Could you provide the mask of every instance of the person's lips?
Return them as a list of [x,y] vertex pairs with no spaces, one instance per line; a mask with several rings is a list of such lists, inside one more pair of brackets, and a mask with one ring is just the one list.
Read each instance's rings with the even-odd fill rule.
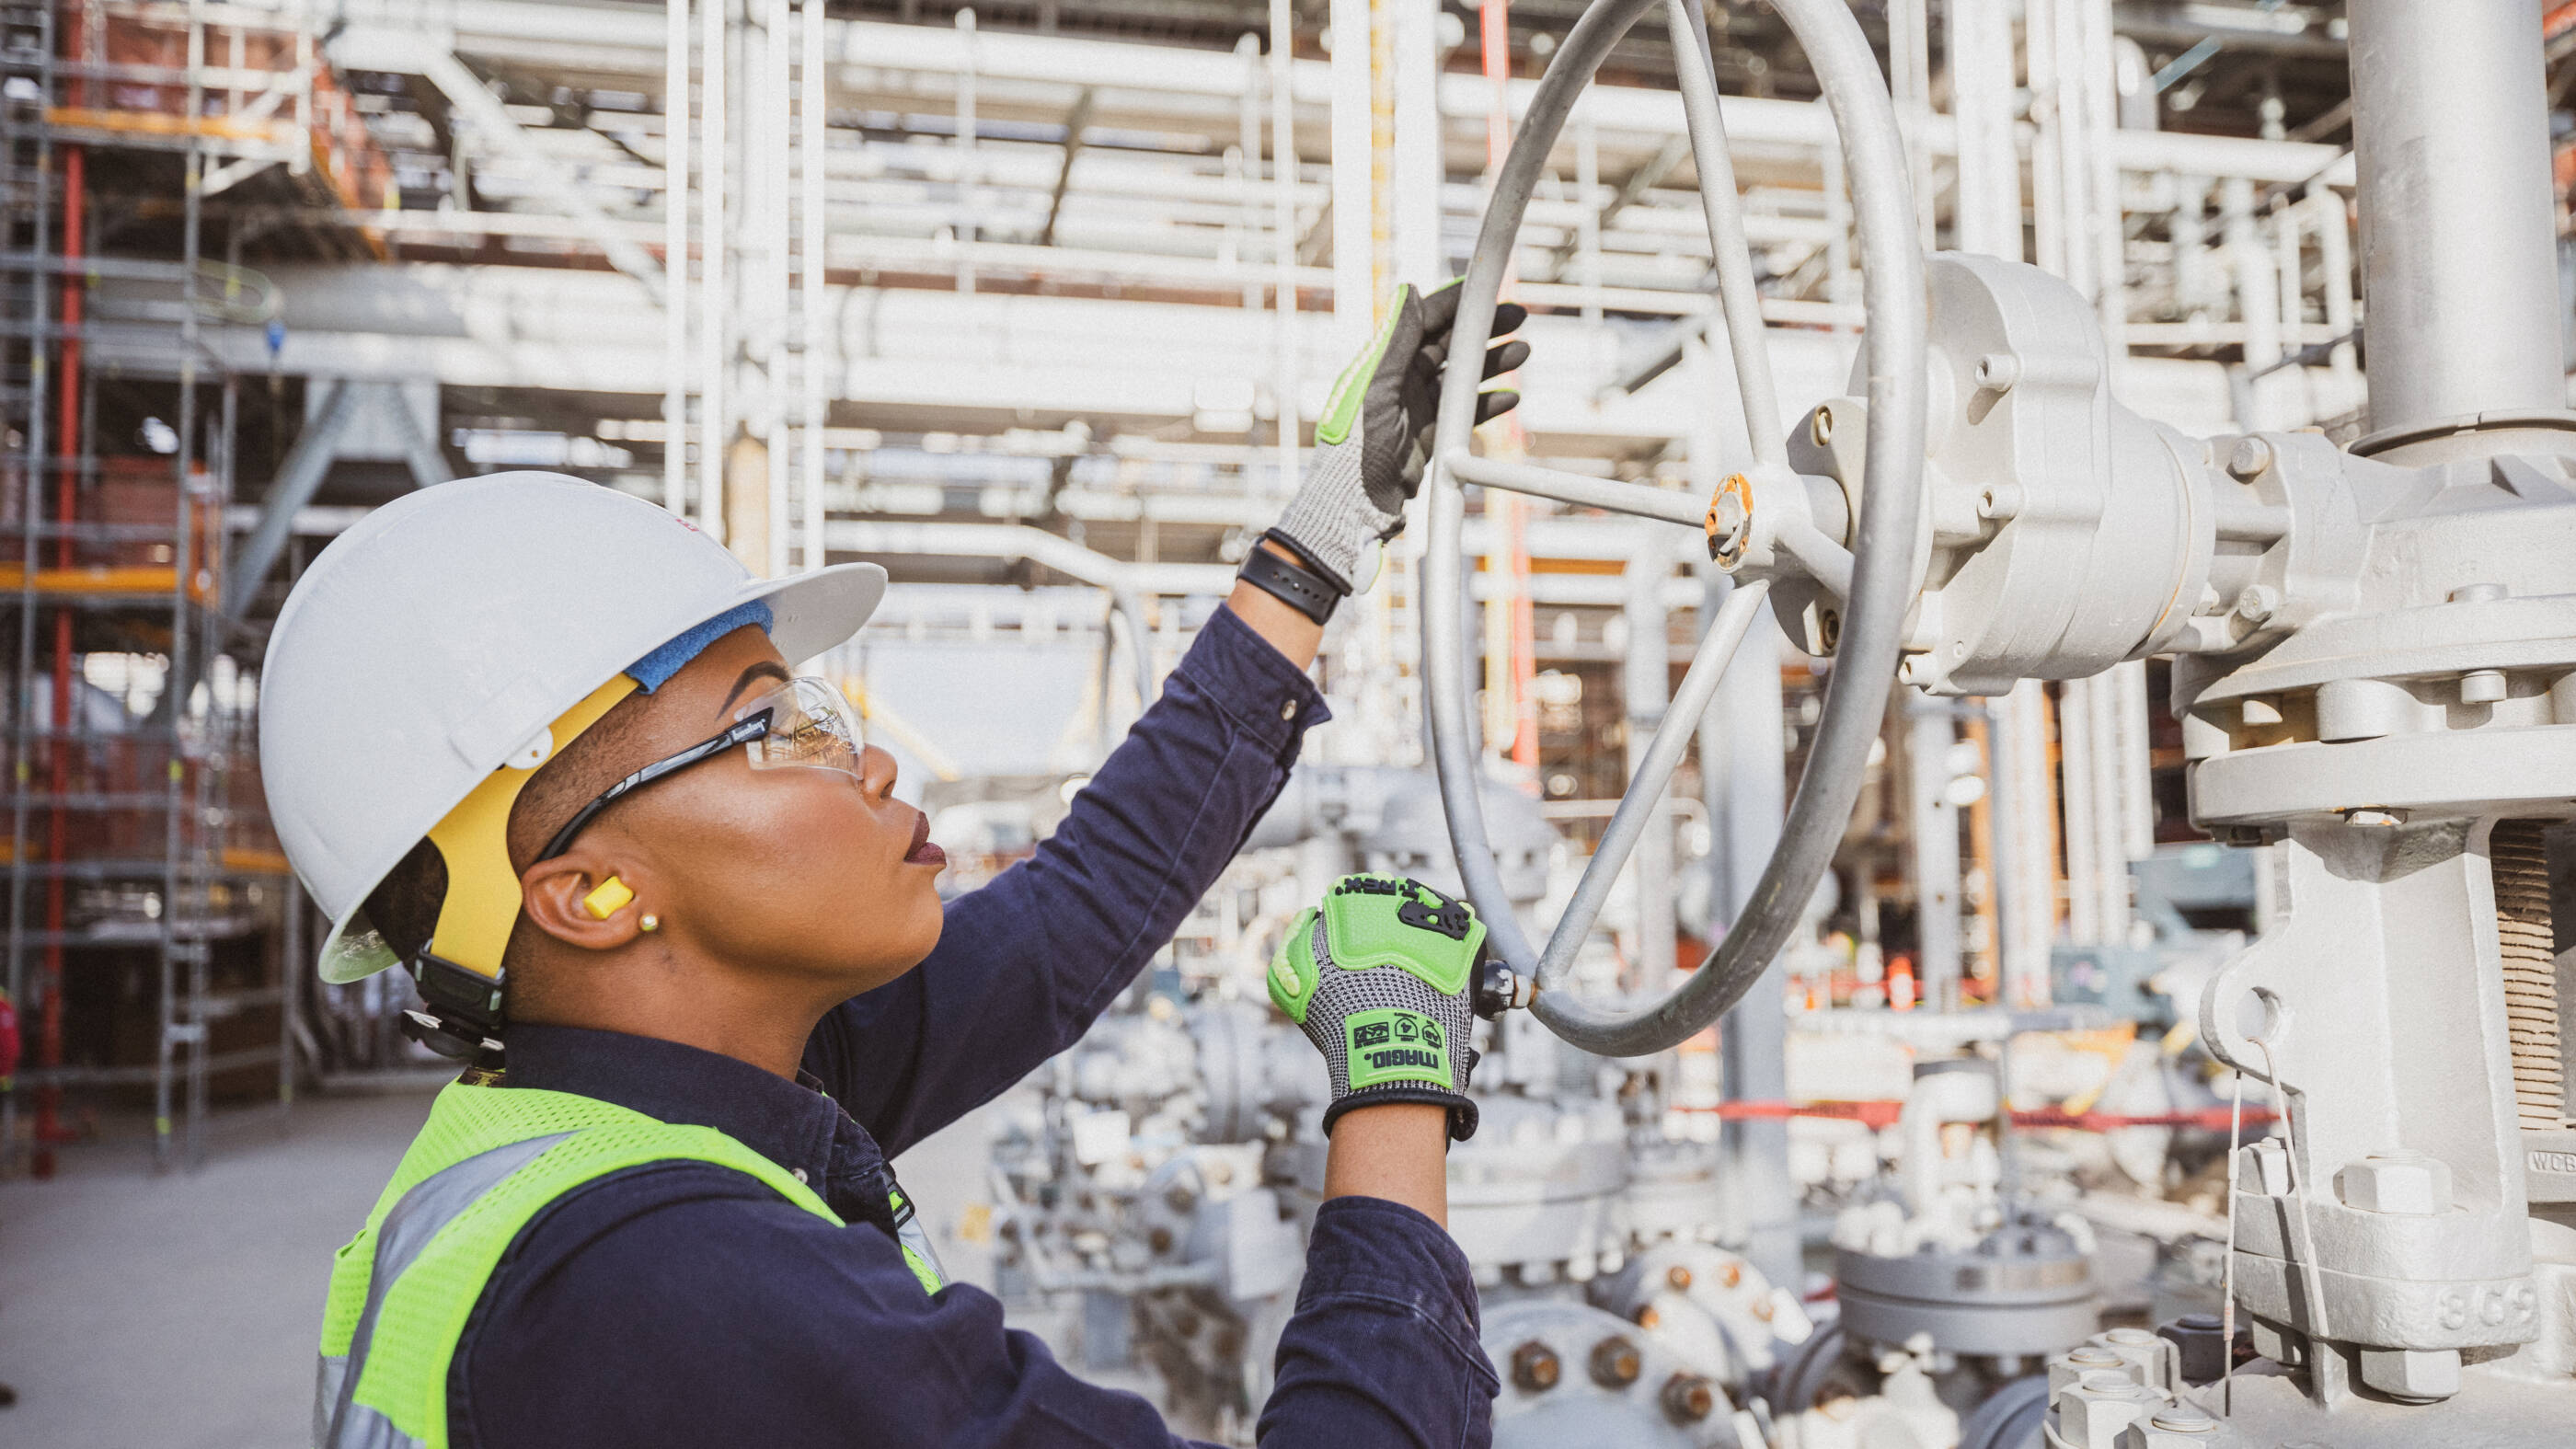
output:
[[944,866],[947,858],[943,849],[929,840],[929,828],[926,814],[917,813],[911,846],[904,858],[906,863]]

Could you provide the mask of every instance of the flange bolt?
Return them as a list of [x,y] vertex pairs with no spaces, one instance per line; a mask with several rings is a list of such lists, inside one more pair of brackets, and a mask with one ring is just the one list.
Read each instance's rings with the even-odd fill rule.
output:
[[1692,1423],[1706,1418],[1715,1406],[1715,1395],[1708,1380],[1697,1375],[1675,1374],[1666,1383],[1661,1393],[1662,1406],[1672,1419],[1680,1423]]
[[1532,1339],[1515,1349],[1511,1358],[1511,1375],[1514,1384],[1524,1392],[1537,1393],[1555,1387],[1561,1376],[1561,1362],[1558,1355],[1544,1343]]
[[2274,460],[2274,450],[2268,441],[2259,436],[2247,435],[2236,440],[2229,453],[2226,464],[2227,473],[2240,481],[2250,481],[2259,476],[2271,466]]
[[1635,1382],[1640,1375],[1642,1367],[1641,1354],[1634,1344],[1624,1337],[1614,1335],[1597,1343],[1589,1355],[1590,1375],[1595,1383],[1606,1388],[1623,1388]]

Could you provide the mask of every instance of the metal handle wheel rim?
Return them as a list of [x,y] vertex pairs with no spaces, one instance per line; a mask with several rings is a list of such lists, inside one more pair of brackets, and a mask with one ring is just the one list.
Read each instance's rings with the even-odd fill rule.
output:
[[1537,88],[1497,181],[1461,292],[1427,486],[1429,522],[1423,573],[1423,669],[1444,809],[1465,885],[1504,961],[1535,978],[1534,1015],[1568,1043],[1603,1056],[1638,1056],[1668,1049],[1711,1024],[1745,994],[1783,944],[1832,856],[1856,801],[1898,663],[1903,622],[1914,592],[1926,398],[1924,274],[1903,152],[1885,82],[1854,18],[1837,0],[1773,0],[1813,63],[1841,135],[1864,264],[1867,451],[1839,642],[1815,741],[1774,851],[1741,915],[1698,971],[1650,1006],[1620,1011],[1559,989],[1610,888],[1712,699],[1729,657],[1760,611],[1767,584],[1741,580],[1709,629],[1546,950],[1535,950],[1511,911],[1484,825],[1469,718],[1460,581],[1465,482],[1511,489],[1698,527],[1701,509],[1681,494],[1472,457],[1467,448],[1493,315],[1523,214],[1553,144],[1592,73],[1627,30],[1660,2],[1667,10],[1719,280],[1719,296],[1758,468],[1786,473],[1785,448],[1704,25],[1696,0],[1599,0],[1576,21]]

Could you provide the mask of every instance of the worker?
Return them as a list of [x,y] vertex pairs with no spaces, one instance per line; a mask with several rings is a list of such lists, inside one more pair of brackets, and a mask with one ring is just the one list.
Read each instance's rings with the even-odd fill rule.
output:
[[[314,559],[277,618],[260,691],[261,767],[279,838],[331,927],[320,970],[342,984],[397,966],[418,986],[413,1036],[464,1062],[331,1275],[313,1422],[317,1445],[500,1449],[667,1445],[1164,1445],[1176,1442],[1143,1398],[1079,1382],[979,1289],[951,1282],[889,1161],[1069,1046],[1160,950],[1272,801],[1325,703],[1305,672],[1337,600],[1366,585],[1420,478],[1457,296],[1407,290],[1329,397],[1305,479],[1153,702],[1031,858],[943,906],[933,886],[944,857],[836,688],[790,669],[851,637],[879,601],[886,575],[868,563],[755,581],[722,546],[652,504],[571,478],[519,472],[439,485],[374,510]],[[1282,1332],[1260,1439],[1267,1446],[1484,1445],[1496,1379],[1481,1349],[1469,1264],[1445,1231],[1445,1148],[1474,1128],[1462,990],[1483,929],[1465,908],[1402,881],[1349,880],[1283,946],[1269,989],[1327,1057],[1329,1161],[1295,1313]],[[1392,1020],[1411,1047],[1352,1055]],[[1527,356],[1517,340],[1488,350],[1489,379]]]

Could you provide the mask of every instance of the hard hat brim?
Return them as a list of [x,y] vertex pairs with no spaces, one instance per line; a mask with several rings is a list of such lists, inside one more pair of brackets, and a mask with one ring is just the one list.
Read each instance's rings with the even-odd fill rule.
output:
[[[767,602],[774,616],[769,635],[778,651],[794,667],[854,637],[882,601],[888,579],[885,569],[873,563],[848,563],[777,579],[751,579],[734,595],[680,627],[682,631],[751,601]],[[349,984],[400,964],[400,958],[366,918],[364,894],[334,921],[319,953],[319,974],[327,984]]]

